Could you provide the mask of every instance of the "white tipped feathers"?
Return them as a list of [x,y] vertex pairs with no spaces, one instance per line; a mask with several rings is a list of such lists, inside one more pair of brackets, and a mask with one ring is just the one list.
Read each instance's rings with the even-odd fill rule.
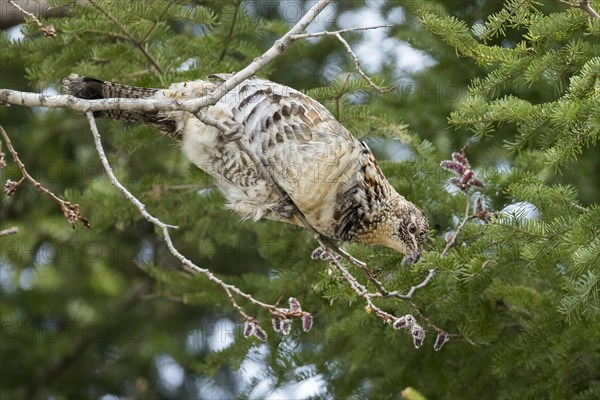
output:
[[[229,137],[216,127],[204,123],[196,116],[188,112],[144,112],[110,111],[100,112],[97,116],[151,125],[182,143],[182,151],[192,162],[215,178],[215,183],[226,198],[227,207],[247,219],[267,218],[303,226],[302,222],[293,215],[292,201],[304,215],[308,223],[321,234],[334,239],[386,246],[397,250],[417,261],[427,238],[428,222],[422,212],[394,190],[383,175],[367,145],[357,140],[320,103],[291,88],[259,78],[253,77],[240,84],[215,104],[202,110],[204,114],[237,134]],[[184,99],[196,98],[218,89],[225,75],[215,75],[216,79],[176,83],[165,89],[139,88],[71,75],[63,81],[67,93],[82,98],[133,97]],[[259,157],[276,183],[290,198],[281,199],[272,183],[265,179],[253,161]],[[245,152],[253,151],[255,158]]]

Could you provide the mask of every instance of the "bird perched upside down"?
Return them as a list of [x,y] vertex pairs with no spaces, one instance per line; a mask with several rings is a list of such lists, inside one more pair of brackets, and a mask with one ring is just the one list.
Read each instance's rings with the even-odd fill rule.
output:
[[[307,222],[325,237],[344,241],[387,246],[405,254],[415,262],[419,259],[428,233],[428,221],[422,212],[412,203],[396,192],[385,178],[368,146],[355,138],[320,103],[291,88],[262,79],[254,77],[245,81],[229,92],[213,106],[206,107],[202,112],[238,133],[230,138],[223,131],[202,122],[190,112],[99,111],[94,116],[150,125],[180,142],[184,153],[192,162],[215,178],[215,183],[225,197],[228,207],[245,218],[257,220],[263,218],[291,223],[302,226],[301,220],[294,214],[292,201],[303,214]],[[213,75],[214,79],[176,83],[165,89],[140,88],[72,75],[63,81],[67,94],[84,99],[119,98],[191,99],[214,92],[228,75]],[[266,180],[247,151],[252,151],[262,161],[277,185],[290,197],[283,200],[271,181]]]

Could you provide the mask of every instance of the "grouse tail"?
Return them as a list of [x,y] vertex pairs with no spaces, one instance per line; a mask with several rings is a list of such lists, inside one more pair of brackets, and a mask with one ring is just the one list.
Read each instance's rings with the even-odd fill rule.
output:
[[[78,98],[90,100],[112,98],[147,98],[151,97],[160,89],[139,87],[100,80],[99,79],[72,74],[63,79],[63,85],[64,91],[68,94]],[[158,129],[163,133],[177,140],[181,139],[177,127],[177,122],[171,119],[166,118],[165,114],[152,111],[134,111],[109,110],[93,112],[95,117],[113,119],[128,122],[148,125]]]

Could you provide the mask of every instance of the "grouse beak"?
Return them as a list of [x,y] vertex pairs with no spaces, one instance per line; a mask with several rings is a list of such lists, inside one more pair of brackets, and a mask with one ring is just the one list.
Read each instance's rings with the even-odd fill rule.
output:
[[417,263],[420,258],[421,254],[417,251],[414,251],[411,256],[413,263]]

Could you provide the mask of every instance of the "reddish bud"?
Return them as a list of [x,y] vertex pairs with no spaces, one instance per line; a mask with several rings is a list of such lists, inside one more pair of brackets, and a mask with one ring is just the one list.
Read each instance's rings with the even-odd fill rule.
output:
[[290,297],[289,300],[290,310],[293,311],[301,311],[301,307],[300,303],[296,298],[292,297]]
[[282,330],[282,319],[279,317],[274,317],[272,320],[272,321],[273,330],[276,332],[281,332]]
[[454,161],[466,167],[470,166],[469,165],[468,161],[464,153],[465,152],[461,150],[461,153],[453,152],[451,156]]
[[51,25],[48,26],[42,27],[41,26],[40,30],[44,35],[46,37],[56,38],[56,32],[55,28]]
[[476,214],[480,214],[484,212],[486,209],[485,201],[482,196],[478,196],[476,199],[475,206],[475,212]]
[[484,198],[482,196],[478,196],[475,202],[474,213],[476,216],[482,220],[486,221],[490,220],[491,215],[487,208]]
[[291,333],[292,320],[290,319],[283,319],[281,325],[281,333],[284,335],[289,335],[290,331]]
[[425,330],[419,325],[415,323],[412,328],[411,330],[411,334],[413,338],[413,343],[414,345],[417,349],[421,347],[423,343],[425,336]]
[[412,329],[416,322],[413,316],[409,314],[406,315],[401,317],[395,320],[392,325],[395,329],[401,329],[412,330]]
[[14,194],[18,186],[18,182],[13,181],[9,179],[5,182],[5,184],[3,190],[3,191],[7,197],[12,197]]
[[415,348],[418,349],[423,345],[423,339],[413,336],[413,343]]
[[441,161],[440,166],[445,169],[453,172],[459,176],[458,178],[451,178],[450,183],[466,193],[467,193],[472,185],[481,188],[485,186],[482,181],[474,177],[474,171],[470,169],[470,166],[467,158],[465,154],[465,147],[463,147],[459,153],[457,152],[452,153],[451,160]]
[[459,175],[463,175],[464,172],[466,168],[462,165],[456,162],[452,161],[441,161],[440,166],[444,169],[457,173]]
[[441,350],[441,349],[445,343],[449,341],[450,339],[449,335],[444,331],[440,331],[437,336],[433,347],[435,351],[437,351]]
[[474,174],[473,170],[467,169],[463,175],[461,182],[464,185],[470,184],[469,183],[474,176]]
[[318,247],[312,252],[311,257],[311,259],[316,260],[323,260],[327,258],[323,256],[327,253],[325,251],[322,247]]
[[459,178],[453,177],[454,178],[450,178],[449,182],[454,185],[461,189],[461,191],[463,186],[460,179]]
[[77,215],[74,211],[70,210],[69,210],[67,215],[67,219],[70,224],[74,227],[75,222],[77,219]]
[[245,323],[243,330],[243,335],[246,339],[247,338],[251,336],[254,335],[256,329],[256,325],[255,322],[248,320]]
[[268,336],[267,335],[267,334],[259,325],[255,324],[255,328],[253,334],[256,337],[260,340],[262,341],[266,341]]
[[311,329],[313,325],[313,318],[311,314],[304,314],[301,318],[303,332],[309,332]]

